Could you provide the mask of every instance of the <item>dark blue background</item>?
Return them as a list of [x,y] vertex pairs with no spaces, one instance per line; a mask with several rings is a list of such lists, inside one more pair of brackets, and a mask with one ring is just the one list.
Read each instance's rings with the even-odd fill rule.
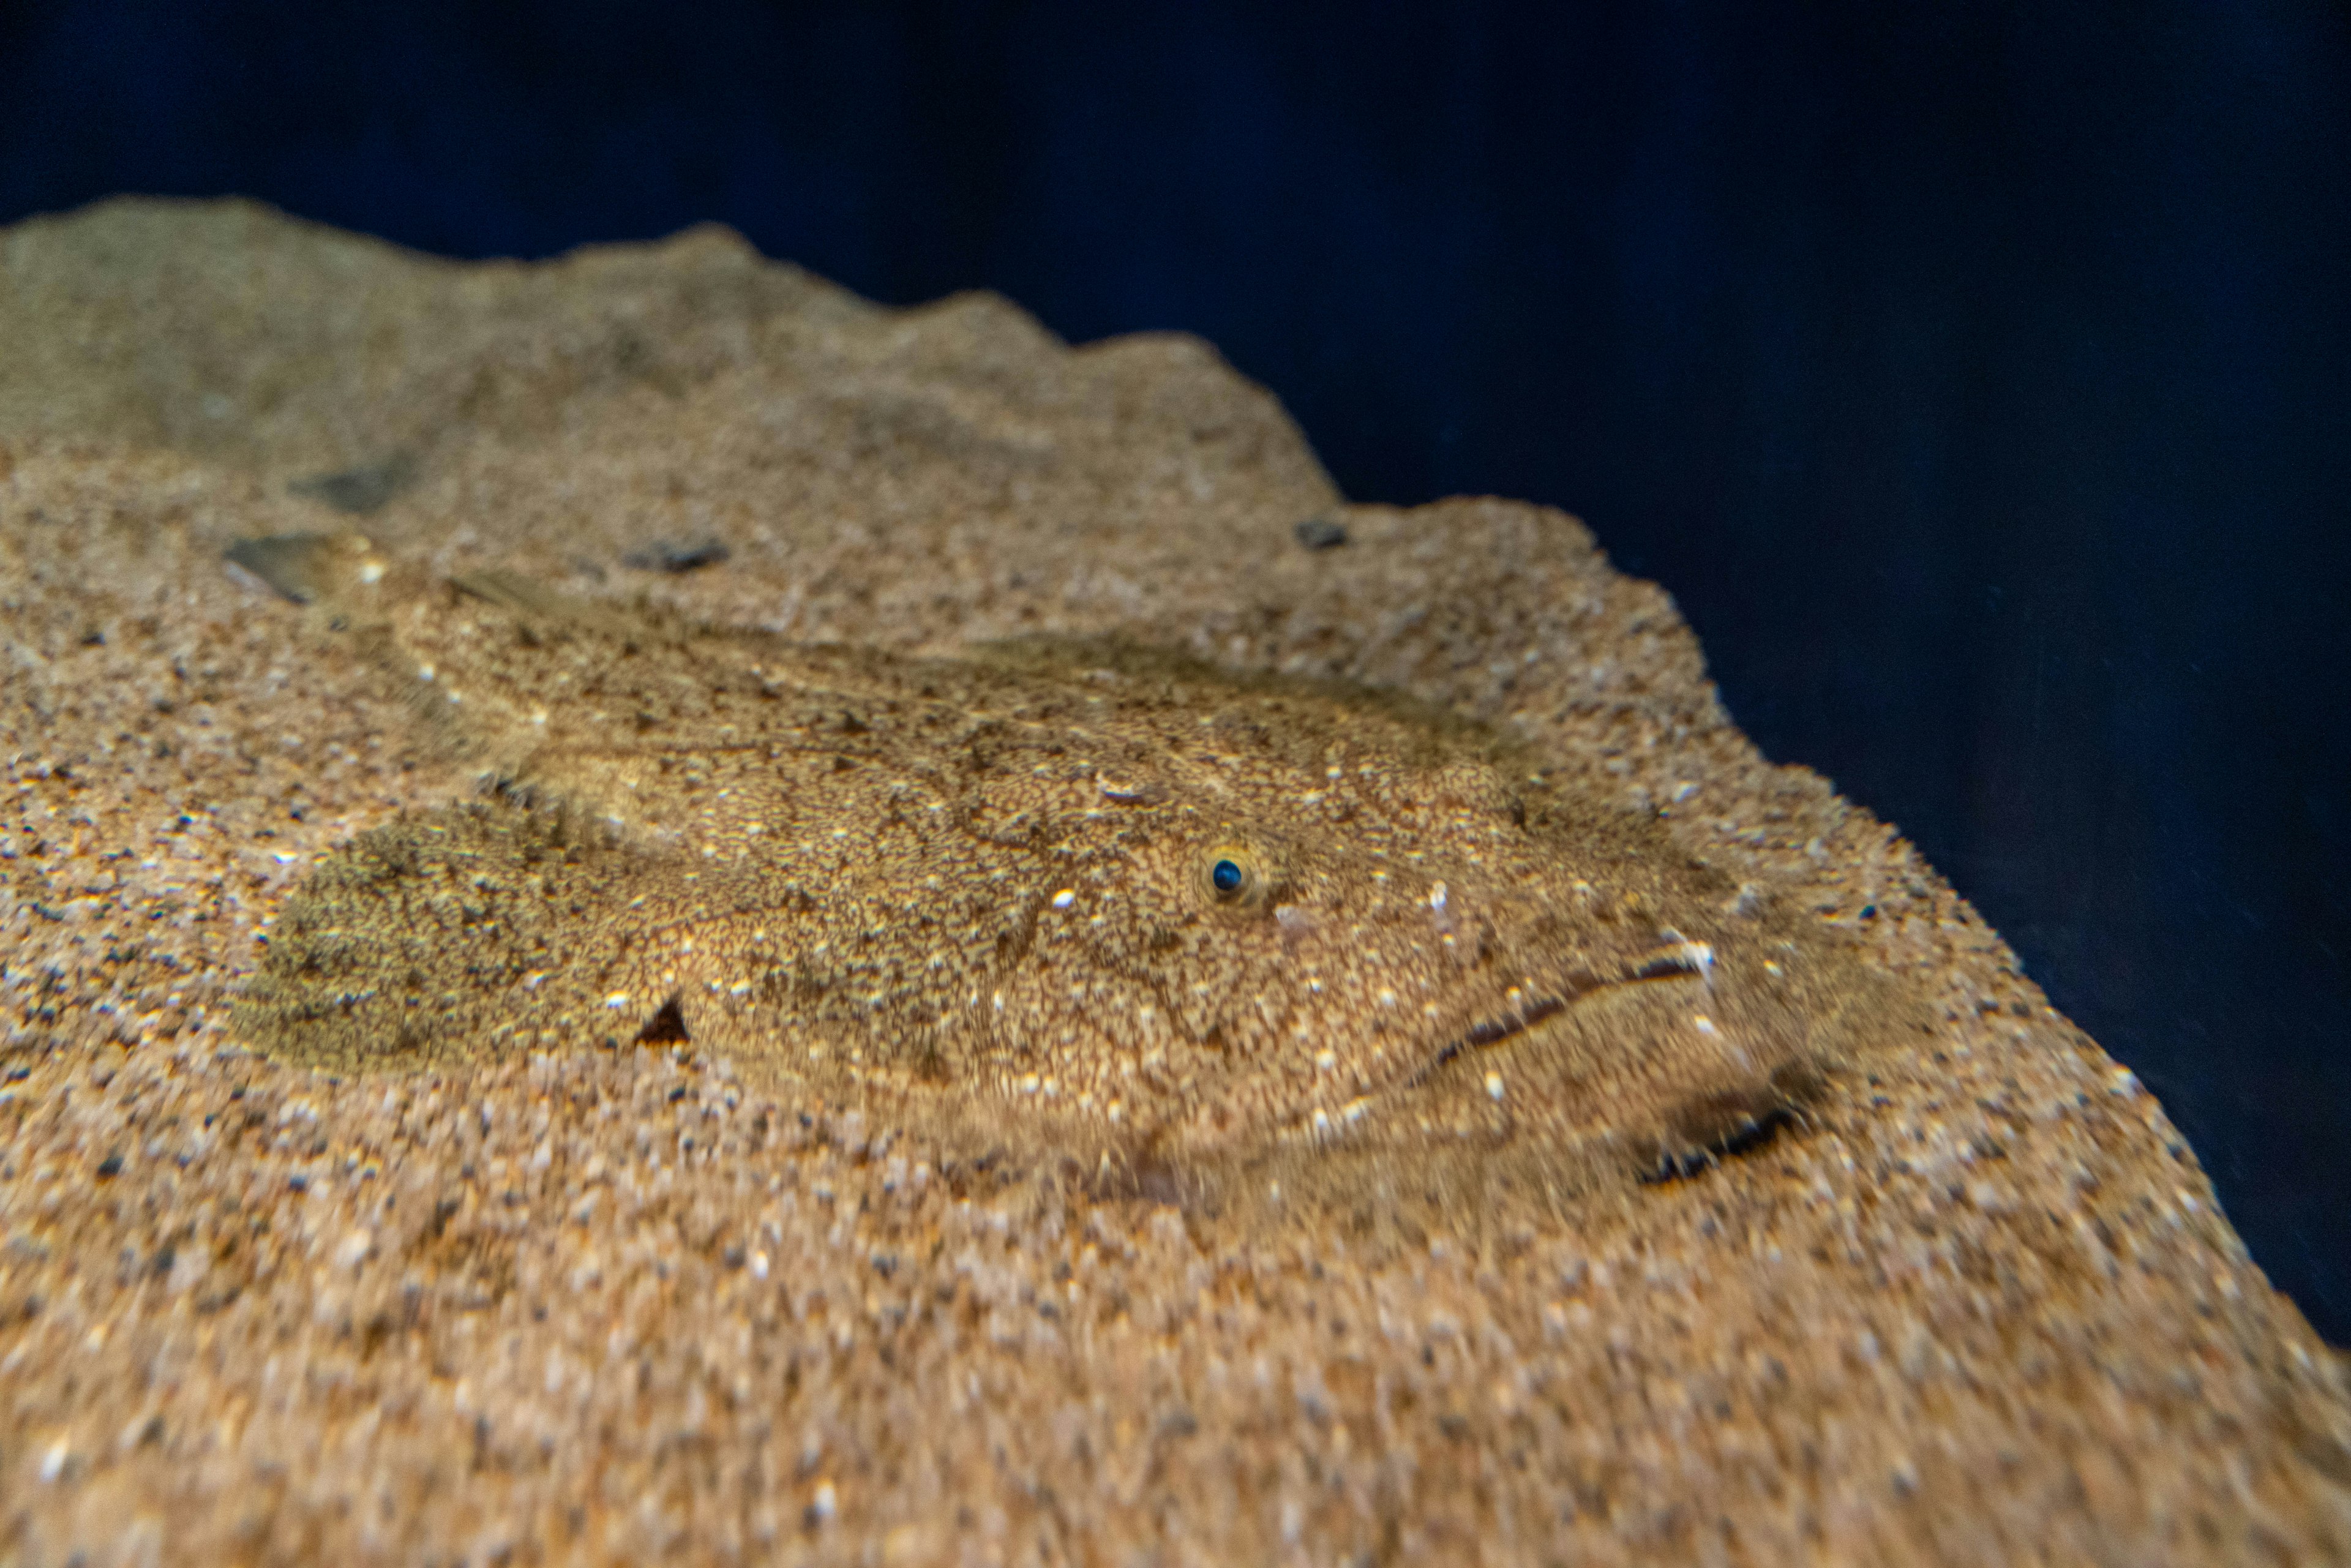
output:
[[2009,936],[2057,1002],[2145,1077],[2193,1139],[2259,1260],[2337,1343],[2351,1339],[2351,37],[2335,5],[1656,5],[1569,13],[1556,5],[850,5],[511,3],[406,6],[0,0],[0,223],[120,192],[246,194],[434,252],[533,256],[720,218],[762,247],[893,303],[994,287],[1076,340],[1146,327],[1196,330],[1285,399],[1350,497],[1407,503],[1463,490],[1531,497],[1580,512],[1624,567],[1664,580],[1702,635],[1732,712],[1773,757],[1807,761],[1906,830]]

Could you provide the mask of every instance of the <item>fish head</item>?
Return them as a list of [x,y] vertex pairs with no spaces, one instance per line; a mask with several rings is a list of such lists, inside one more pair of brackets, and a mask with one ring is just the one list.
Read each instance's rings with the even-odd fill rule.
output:
[[1738,1120],[1769,1099],[1772,1076],[1808,1049],[1796,942],[1725,879],[1677,850],[1648,814],[1586,799],[1512,768],[1510,754],[1461,757],[1458,737],[1294,695],[1255,693],[1179,726],[1100,722],[1082,744],[1060,736],[1052,760],[1018,770],[1019,788],[970,810],[973,820],[1019,823],[1034,868],[1007,880],[1007,897],[1022,907],[1021,940],[1005,946],[974,1037],[987,1040],[983,1077],[1010,1099],[1102,1119],[1170,1155],[1426,1136],[1504,1141],[1539,1125],[1551,1137],[1621,1132],[1643,1158],[1695,1145],[1660,1129],[1686,1106],[1726,1094]]

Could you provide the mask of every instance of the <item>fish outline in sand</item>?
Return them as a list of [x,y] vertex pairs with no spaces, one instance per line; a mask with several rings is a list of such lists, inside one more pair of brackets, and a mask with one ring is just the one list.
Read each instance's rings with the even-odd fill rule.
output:
[[1066,1159],[1134,1190],[1219,1202],[1560,1207],[1598,1186],[1686,1174],[1800,1114],[1834,1071],[1900,1028],[1887,983],[1821,925],[1689,858],[1649,816],[1552,786],[1509,738],[1383,693],[1218,672],[1171,654],[1103,645],[1029,644],[942,659],[812,644],[563,595],[503,572],[436,580],[350,534],[242,541],[229,559],[407,675],[430,727],[484,779],[486,800],[410,817],[339,847],[287,900],[235,1028],[269,1056],[340,1071],[454,1065],[507,1050],[664,1040],[725,1055],[753,1078],[857,1104],[960,1145]]

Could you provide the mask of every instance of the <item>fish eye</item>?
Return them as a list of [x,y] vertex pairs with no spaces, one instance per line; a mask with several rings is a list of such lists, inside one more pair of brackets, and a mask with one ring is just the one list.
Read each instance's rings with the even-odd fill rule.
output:
[[1274,861],[1262,847],[1248,841],[1230,840],[1211,844],[1195,862],[1191,874],[1196,893],[1210,905],[1237,910],[1258,907],[1267,900],[1278,880]]

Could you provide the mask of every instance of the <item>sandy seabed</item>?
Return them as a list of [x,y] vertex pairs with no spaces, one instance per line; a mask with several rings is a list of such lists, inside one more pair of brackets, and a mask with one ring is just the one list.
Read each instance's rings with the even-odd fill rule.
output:
[[[2311,1563],[2351,1560],[2351,1392],[2343,1365],[2248,1259],[2194,1156],[2140,1084],[2046,1003],[1996,934],[1896,835],[1803,768],[1771,765],[1730,723],[1667,596],[1614,572],[1573,518],[1513,501],[1467,499],[1406,511],[1344,505],[1277,404],[1191,339],[1144,336],[1071,350],[993,297],[883,311],[711,230],[536,265],[449,265],[243,204],[119,202],[0,234],[0,1563],[731,1560],[912,1563]],[[946,1176],[915,1135],[753,1093],[719,1061],[648,1048],[532,1056],[475,1072],[335,1082],[253,1057],[225,1029],[227,1007],[291,884],[341,840],[469,787],[418,740],[384,674],[302,637],[296,615],[218,564],[236,537],[350,527],[447,570],[497,562],[588,593],[647,593],[710,619],[914,650],[1026,632],[1116,633],[1228,664],[1396,686],[1518,732],[1583,784],[1662,811],[1683,847],[1849,928],[1942,1022],[1937,1036],[1842,1077],[1809,1124],[1692,1180],[1638,1189],[1576,1226],[1370,1260],[1315,1234],[1220,1249],[1148,1202],[1021,1207]],[[684,573],[656,570],[716,542],[726,559]]]

